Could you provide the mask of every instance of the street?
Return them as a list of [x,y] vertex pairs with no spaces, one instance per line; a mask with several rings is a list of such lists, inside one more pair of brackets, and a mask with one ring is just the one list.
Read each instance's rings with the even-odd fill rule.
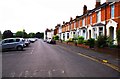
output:
[[31,43],[30,46],[25,48],[24,51],[13,51],[3,52],[2,57],[2,76],[5,77],[118,77],[119,75],[118,71],[115,70],[105,65],[95,61],[89,59],[77,54],[78,53],[74,53],[71,51],[67,51],[70,49],[63,49],[63,47],[59,45],[56,44],[56,45],[49,44],[45,42],[42,42],[44,41],[40,39],[34,43]]

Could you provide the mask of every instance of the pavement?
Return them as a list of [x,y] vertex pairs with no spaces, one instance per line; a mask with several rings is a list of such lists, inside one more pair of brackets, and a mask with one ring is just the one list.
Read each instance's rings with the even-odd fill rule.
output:
[[[54,45],[53,44],[49,44],[40,39],[34,43],[31,43],[30,46],[25,48],[24,51],[13,51],[3,52],[2,55],[2,77],[32,77],[30,78],[38,77],[119,77],[119,71],[118,69],[109,64],[105,64],[101,62],[100,62],[96,59],[86,55],[84,55],[90,52],[91,52],[92,56],[95,53],[90,50],[89,51],[82,48],[74,47],[62,44],[58,44]],[[103,56],[99,55],[96,56],[102,57]],[[66,78],[68,79],[70,78]]]
[[85,55],[99,60],[103,62],[108,63],[117,67],[120,68],[120,58],[118,57],[112,56],[111,54],[99,52],[95,51],[91,49],[79,47],[71,45],[66,44],[59,42],[56,43],[62,47],[66,47],[65,48],[75,52],[78,53],[84,54]]

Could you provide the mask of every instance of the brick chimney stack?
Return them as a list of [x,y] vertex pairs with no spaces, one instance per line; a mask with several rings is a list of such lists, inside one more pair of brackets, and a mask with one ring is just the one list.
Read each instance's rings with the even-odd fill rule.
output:
[[63,24],[65,24],[65,21],[63,21]]
[[101,5],[101,0],[96,0],[96,3],[95,8]]
[[87,7],[88,6],[84,5],[83,10],[83,14],[87,13]]

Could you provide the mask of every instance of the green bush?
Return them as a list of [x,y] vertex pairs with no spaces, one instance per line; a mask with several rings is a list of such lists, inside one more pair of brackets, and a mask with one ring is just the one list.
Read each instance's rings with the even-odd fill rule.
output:
[[88,42],[88,40],[84,40],[83,43],[83,44],[88,45],[89,45]]
[[101,48],[106,46],[107,44],[107,37],[105,36],[98,36],[96,43],[97,47]]
[[90,48],[94,48],[95,44],[95,39],[91,38],[89,39],[88,40],[88,44]]
[[84,37],[83,36],[79,36],[77,42],[79,44],[83,44],[84,40]]
[[69,42],[73,42],[73,38],[70,38],[66,41]]
[[120,29],[118,30],[117,31],[117,37],[118,47],[120,47]]
[[59,36],[55,35],[53,37],[54,40],[59,40]]
[[107,39],[107,46],[112,47],[113,47],[114,44],[112,43],[116,40],[113,40],[111,37],[107,37],[106,41]]

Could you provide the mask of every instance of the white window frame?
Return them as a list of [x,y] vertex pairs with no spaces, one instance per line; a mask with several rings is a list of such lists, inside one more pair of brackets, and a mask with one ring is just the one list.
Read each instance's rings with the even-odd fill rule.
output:
[[115,13],[115,7],[113,3],[111,6],[111,19],[114,19]]
[[92,24],[92,15],[90,15],[90,24]]
[[85,18],[83,18],[82,23],[83,26],[85,26]]

